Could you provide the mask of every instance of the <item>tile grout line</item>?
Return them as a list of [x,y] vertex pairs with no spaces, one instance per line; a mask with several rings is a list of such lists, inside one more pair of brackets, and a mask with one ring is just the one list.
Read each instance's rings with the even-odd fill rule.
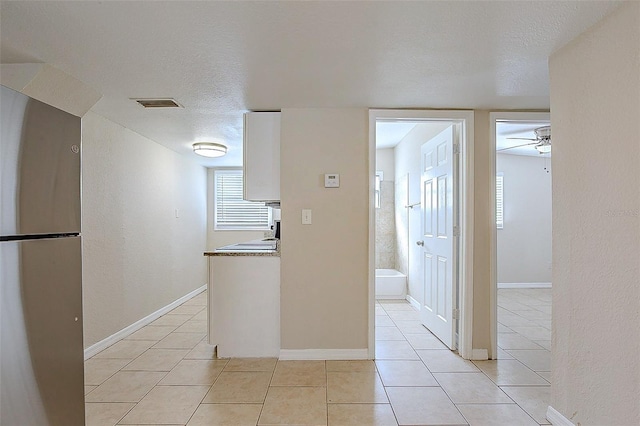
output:
[[257,419],[256,420],[256,426],[259,425],[261,416],[262,416],[266,402],[266,399],[269,393],[275,372],[278,366],[278,363],[279,359],[276,359],[276,363],[271,373],[271,377],[269,381],[269,383],[262,402],[260,412]]
[[327,364],[327,360],[324,360],[325,374],[325,405],[326,421],[326,425],[330,424],[329,423],[329,410],[328,389],[328,375]]

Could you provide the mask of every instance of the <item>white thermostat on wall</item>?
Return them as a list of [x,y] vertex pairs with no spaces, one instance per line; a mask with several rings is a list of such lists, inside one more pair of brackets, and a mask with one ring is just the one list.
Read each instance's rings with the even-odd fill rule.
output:
[[338,188],[340,185],[340,178],[339,174],[325,174],[325,188]]

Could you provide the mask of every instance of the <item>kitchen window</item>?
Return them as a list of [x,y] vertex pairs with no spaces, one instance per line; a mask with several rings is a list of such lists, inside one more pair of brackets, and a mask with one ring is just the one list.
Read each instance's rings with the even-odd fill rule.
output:
[[243,174],[241,169],[214,170],[214,230],[269,230],[272,222],[272,214],[271,209],[260,202],[252,202],[243,200]]

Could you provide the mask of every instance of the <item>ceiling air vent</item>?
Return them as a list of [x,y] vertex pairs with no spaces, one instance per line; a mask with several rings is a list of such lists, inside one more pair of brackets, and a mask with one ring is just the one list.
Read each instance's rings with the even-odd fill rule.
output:
[[134,100],[145,108],[182,108],[182,106],[177,103],[174,99],[168,98],[162,99],[132,99]]

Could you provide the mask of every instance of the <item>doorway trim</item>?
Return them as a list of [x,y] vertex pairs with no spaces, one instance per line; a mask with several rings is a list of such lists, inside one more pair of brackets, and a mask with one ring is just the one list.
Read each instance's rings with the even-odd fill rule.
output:
[[[492,231],[490,235],[490,339],[492,359],[497,359],[497,340],[498,334],[497,307],[497,241],[496,212],[496,180],[491,178],[490,191],[490,203],[492,223]],[[497,156],[496,147],[496,126],[498,121],[517,121],[521,122],[534,121],[550,121],[550,112],[518,112],[502,111],[502,112],[490,112],[490,149],[492,154],[490,157],[490,176],[496,176],[497,171],[496,160]]]
[[460,158],[460,196],[461,203],[459,211],[461,231],[459,245],[459,287],[460,303],[459,334],[458,353],[465,359],[473,359],[472,337],[473,325],[473,246],[474,224],[474,151],[474,110],[437,110],[369,109],[369,248],[368,252],[369,276],[368,354],[370,359],[375,359],[375,207],[376,125],[376,119],[385,119],[435,121],[450,121],[461,125]]

